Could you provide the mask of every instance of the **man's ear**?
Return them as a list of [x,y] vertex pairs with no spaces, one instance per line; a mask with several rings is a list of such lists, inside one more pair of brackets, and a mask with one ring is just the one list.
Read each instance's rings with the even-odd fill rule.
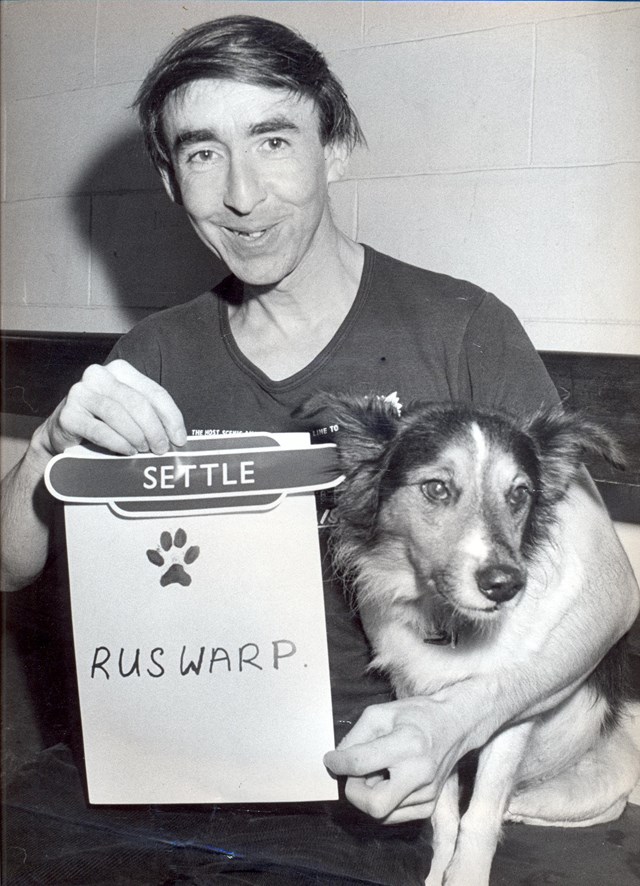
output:
[[165,190],[171,201],[178,205],[182,205],[182,200],[180,190],[175,177],[174,172],[172,167],[162,166],[159,170]]
[[350,157],[351,152],[346,144],[342,141],[339,141],[330,143],[325,146],[325,159],[327,174],[327,182],[330,183],[340,180],[344,174]]

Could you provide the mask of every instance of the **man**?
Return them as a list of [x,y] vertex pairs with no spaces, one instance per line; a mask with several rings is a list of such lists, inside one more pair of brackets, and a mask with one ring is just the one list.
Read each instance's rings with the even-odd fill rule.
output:
[[[469,284],[407,266],[349,239],[334,225],[327,186],[342,175],[350,153],[363,136],[343,91],[318,51],[283,26],[257,18],[237,16],[206,23],[183,34],[155,64],[138,93],[137,103],[149,151],[171,200],[182,205],[196,233],[232,274],[212,292],[147,319],[120,340],[106,366],[93,366],[34,435],[25,457],[5,481],[4,560],[7,587],[20,588],[41,572],[48,553],[52,505],[41,486],[47,460],[84,439],[121,454],[150,451],[160,453],[184,444],[187,434],[209,426],[229,430],[282,431],[301,430],[294,411],[317,389],[387,393],[397,391],[400,399],[469,400],[479,405],[527,412],[558,399],[534,350],[512,313],[492,296]],[[367,644],[337,585],[326,582],[326,602],[337,738],[347,737],[325,760],[335,774],[347,776],[346,795],[357,808],[389,824],[428,817],[449,770],[463,754],[487,741],[502,725],[549,708],[571,692],[636,618],[638,590],[604,511],[598,529],[598,560],[575,608],[575,592],[568,594],[563,618],[549,622],[544,650],[533,641],[517,661],[505,661],[493,672],[445,689],[438,697],[390,700],[386,682],[366,674]],[[313,868],[338,883],[338,873],[327,874],[346,845],[339,875],[417,883],[426,874],[424,847],[400,828],[384,842],[378,834],[361,844],[332,820],[320,861],[315,853],[322,827],[316,819],[305,850]],[[576,526],[587,525],[583,515],[601,507],[588,479],[567,516],[562,541],[575,546]],[[585,529],[579,554],[588,557],[596,547]],[[212,832],[226,833],[223,813],[218,811]],[[561,564],[552,580],[562,586],[569,564]],[[568,645],[575,647],[569,663],[563,653]],[[599,605],[605,587],[608,607]]]

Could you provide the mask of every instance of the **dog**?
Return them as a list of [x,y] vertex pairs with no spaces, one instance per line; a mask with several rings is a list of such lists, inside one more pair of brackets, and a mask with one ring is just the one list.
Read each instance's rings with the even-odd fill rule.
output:
[[[560,509],[581,475],[584,456],[594,453],[621,467],[622,455],[606,431],[583,415],[565,413],[559,406],[522,420],[464,405],[415,403],[403,412],[395,398],[315,395],[306,414],[328,407],[339,430],[336,447],[345,479],[336,491],[332,545],[336,569],[355,590],[355,602],[372,649],[372,667],[387,672],[398,698],[431,693],[490,667],[496,652],[517,654],[543,607],[563,606],[562,591],[546,578],[558,553],[552,532]],[[480,750],[472,795],[461,818],[457,771],[446,782],[433,813],[433,858],[426,886],[486,886],[504,820],[540,825],[585,826],[613,820],[621,814],[640,774],[640,754],[626,731],[624,683],[625,652],[622,640],[607,653],[597,668],[569,696],[550,711],[502,729]]]

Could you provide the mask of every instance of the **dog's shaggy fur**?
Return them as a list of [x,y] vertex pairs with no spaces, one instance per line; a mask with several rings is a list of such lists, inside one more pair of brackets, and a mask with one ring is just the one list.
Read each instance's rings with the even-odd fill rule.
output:
[[[402,416],[394,403],[384,398],[319,395],[308,409],[328,406],[339,429],[338,452],[346,480],[337,488],[333,547],[336,566],[355,588],[357,605],[372,648],[373,664],[388,673],[399,697],[433,693],[481,667],[489,669],[496,644],[517,654],[542,607],[561,606],[562,589],[543,579],[529,580],[530,573],[559,555],[552,540],[557,511],[581,473],[584,455],[596,453],[618,465],[621,453],[603,429],[582,416],[566,414],[559,408],[517,422],[506,416],[455,405],[412,404]],[[460,821],[456,772],[447,781],[433,815],[434,853],[428,886],[483,886],[487,882],[503,819],[543,825],[583,826],[619,817],[640,773],[639,753],[625,732],[624,651],[619,643],[572,695],[549,712],[499,731],[481,751],[471,802]]]

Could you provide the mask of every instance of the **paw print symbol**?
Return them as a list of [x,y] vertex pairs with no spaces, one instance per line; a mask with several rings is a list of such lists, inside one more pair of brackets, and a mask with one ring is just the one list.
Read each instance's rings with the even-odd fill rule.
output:
[[[165,531],[161,533],[159,546],[154,549],[148,549],[146,553],[147,557],[152,564],[159,567],[164,567],[167,562],[167,554],[171,560],[171,564],[162,575],[160,579],[161,586],[165,587],[173,583],[179,584],[185,587],[190,586],[192,579],[183,566],[192,564],[199,557],[200,551],[199,546],[189,546],[183,554],[182,549],[186,546],[187,538],[186,532],[180,527],[172,538],[171,532]],[[170,553],[173,548],[175,553]]]

